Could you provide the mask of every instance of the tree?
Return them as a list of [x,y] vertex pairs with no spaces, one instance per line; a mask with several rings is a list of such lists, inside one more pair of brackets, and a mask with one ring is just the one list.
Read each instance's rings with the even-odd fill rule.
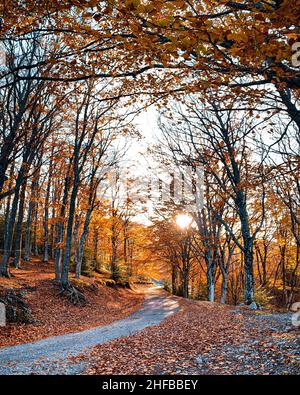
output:
[[[68,216],[66,232],[66,244],[64,256],[62,264],[61,281],[63,287],[67,287],[68,283],[68,277],[72,246],[73,228],[76,201],[83,171],[88,159],[88,157],[95,143],[100,145],[100,150],[99,154],[101,159],[101,146],[97,140],[99,134],[101,134],[101,128],[106,123],[110,122],[110,118],[105,118],[116,104],[117,100],[101,103],[94,99],[93,85],[88,84],[83,92],[78,91],[75,101],[74,137],[73,144],[72,160],[71,164],[72,168],[71,192],[68,211]],[[102,140],[104,144],[106,143]]]
[[164,211],[164,219],[160,220],[156,219],[153,226],[154,233],[153,236],[153,251],[162,258],[167,261],[171,268],[171,281],[173,294],[179,295],[188,298],[190,294],[190,282],[192,275],[192,269],[195,264],[197,255],[193,246],[194,240],[193,235],[194,231],[192,228],[180,229],[176,226],[175,215],[176,209],[167,207]]
[[[2,11],[5,24],[2,34],[3,39],[21,37],[37,31],[51,43],[47,58],[39,61],[46,69],[43,75],[19,75],[20,80],[37,79],[49,81],[67,81],[71,82],[96,78],[108,78],[141,77],[135,84],[135,88],[139,85],[144,91],[153,92],[201,91],[204,95],[208,88],[218,91],[220,87],[226,87],[227,95],[233,97],[240,95],[250,105],[257,101],[273,95],[277,91],[276,100],[281,100],[282,107],[299,128],[300,122],[296,104],[299,87],[299,71],[293,62],[298,56],[293,51],[293,45],[297,40],[299,32],[297,16],[299,0],[292,3],[286,0],[254,3],[246,0],[240,1],[202,1],[190,0],[170,1],[156,0],[145,3],[139,0],[125,1],[118,0],[100,1],[89,0],[82,4],[70,0],[62,3],[41,1],[38,7],[34,2],[28,1],[21,7],[15,7],[14,1],[4,5]],[[159,85],[153,84],[154,78],[148,75],[150,70],[157,76],[156,70],[161,71],[163,77],[159,79]],[[18,73],[22,68],[16,67],[5,74]],[[57,64],[55,68],[47,67],[53,63]],[[8,81],[4,81],[2,86],[6,86]],[[16,24],[18,28],[12,28]]]
[[[187,113],[179,109],[169,117],[165,124],[161,123],[161,128],[168,146],[177,162],[193,166],[198,165],[204,167],[204,171],[208,173],[214,180],[214,191],[217,195],[221,205],[228,205],[237,214],[240,222],[242,243],[230,226],[220,215],[208,200],[207,205],[207,210],[215,215],[217,220],[221,222],[236,244],[243,251],[245,272],[245,302],[250,305],[254,299],[253,250],[254,240],[264,221],[265,213],[264,167],[251,161],[249,147],[249,137],[257,126],[249,123],[245,119],[241,120],[236,117],[234,110],[227,108],[226,114],[222,112],[218,103],[210,102],[207,110],[197,103],[197,99],[192,99],[186,103]],[[251,191],[260,187],[260,207],[261,217],[256,229],[252,230],[249,212]]]

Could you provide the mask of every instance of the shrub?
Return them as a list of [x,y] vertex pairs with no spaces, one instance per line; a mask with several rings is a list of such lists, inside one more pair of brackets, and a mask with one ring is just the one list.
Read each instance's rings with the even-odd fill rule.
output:
[[267,289],[263,287],[260,287],[256,290],[255,295],[255,302],[260,306],[267,306],[272,298],[272,296],[270,296],[268,289]]
[[[91,277],[93,272],[95,268],[93,257],[93,252],[90,248],[86,247],[84,250],[83,260],[82,261],[81,274],[85,276]],[[74,255],[71,258],[70,266],[70,270],[73,272],[75,272],[76,268],[75,266]]]

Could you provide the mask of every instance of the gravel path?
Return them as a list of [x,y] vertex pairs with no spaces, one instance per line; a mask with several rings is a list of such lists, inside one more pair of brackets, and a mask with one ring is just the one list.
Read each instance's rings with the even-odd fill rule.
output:
[[0,349],[0,375],[11,374],[79,374],[83,372],[84,368],[83,363],[72,364],[68,363],[67,358],[81,354],[86,350],[96,345],[101,344],[113,339],[128,336],[147,327],[159,324],[162,320],[178,311],[179,307],[178,303],[173,299],[165,294],[160,287],[152,287],[146,291],[145,300],[143,307],[135,313],[124,319],[109,325],[95,328],[81,332],[52,337],[36,342]]

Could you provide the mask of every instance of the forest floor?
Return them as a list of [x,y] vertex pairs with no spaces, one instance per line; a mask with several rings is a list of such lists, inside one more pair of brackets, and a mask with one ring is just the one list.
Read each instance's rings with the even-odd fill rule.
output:
[[133,314],[126,318],[115,322],[109,325],[98,327],[80,332],[51,337],[40,341],[0,349],[0,374],[80,374],[84,372],[85,366],[80,360],[75,362],[70,360],[71,356],[77,356],[87,351],[97,344],[104,344],[110,340],[128,336],[147,327],[159,324],[165,318],[173,314],[178,310],[179,306],[178,302],[157,287],[148,287],[145,291],[145,301],[143,307]]
[[178,299],[181,309],[179,313],[166,319],[159,325],[144,330],[129,337],[118,339],[105,344],[94,347],[89,353],[73,359],[70,363],[82,363],[84,374],[173,374],[194,375],[233,374],[252,375],[260,374],[267,375],[300,374],[300,345],[299,330],[295,330],[291,323],[291,313],[274,313],[266,311],[260,311],[254,312],[244,307],[225,306],[215,303]]
[[[9,279],[0,278],[0,290],[12,289],[25,291],[25,299],[28,303],[34,320],[33,324],[9,324],[5,327],[0,327],[0,348],[35,341],[49,337],[86,330],[92,328],[106,325],[130,315],[142,305],[145,294],[127,289],[108,287],[99,283],[101,278],[97,276],[93,278],[82,277],[82,281],[85,287],[85,295],[87,299],[87,304],[83,306],[73,306],[64,298],[58,295],[59,291],[53,284],[54,272],[53,263],[45,264],[37,259],[29,263],[24,262],[21,269],[11,269],[13,277]],[[96,283],[97,287],[91,286]]]
[[[79,332],[50,338],[38,342],[0,349],[0,374],[147,374],[182,374],[186,375],[237,374],[266,374],[270,375],[287,374],[300,374],[300,347],[299,328],[292,327],[291,314],[267,311],[252,311],[245,307],[224,306],[216,303],[188,300],[171,296],[157,287],[145,289],[145,301],[142,307],[126,318],[122,303],[127,303],[127,313],[141,303],[143,296],[129,291],[108,289],[101,297],[105,307],[99,305],[99,310],[91,309],[90,314],[91,318],[79,315],[79,323],[67,327],[67,332],[61,328],[49,329],[49,336],[75,331]],[[76,308],[70,313],[61,304],[62,314],[70,314],[69,320],[73,321],[73,315],[79,314],[80,308]],[[59,298],[50,304],[57,314],[57,303],[64,303]],[[24,334],[24,344],[31,337],[35,339],[34,335]],[[113,314],[107,306],[107,302],[113,303]],[[17,331],[13,331],[14,336],[22,340]],[[44,309],[45,297],[39,309]],[[30,325],[21,329],[26,333]],[[54,298],[53,291],[48,290],[49,294]],[[127,300],[129,296],[133,298],[131,302]],[[124,319],[111,323],[118,318]],[[108,316],[103,320],[105,312]],[[43,336],[48,332],[45,328]],[[57,327],[53,320],[52,326]],[[113,299],[118,295],[119,300]],[[95,329],[84,330],[91,327]]]

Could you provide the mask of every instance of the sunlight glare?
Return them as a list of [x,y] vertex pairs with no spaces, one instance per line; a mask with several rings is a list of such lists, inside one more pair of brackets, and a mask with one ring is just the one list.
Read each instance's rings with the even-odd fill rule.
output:
[[191,225],[192,221],[192,217],[186,214],[179,214],[178,216],[177,214],[176,221],[177,225],[182,229],[186,229],[187,228]]

